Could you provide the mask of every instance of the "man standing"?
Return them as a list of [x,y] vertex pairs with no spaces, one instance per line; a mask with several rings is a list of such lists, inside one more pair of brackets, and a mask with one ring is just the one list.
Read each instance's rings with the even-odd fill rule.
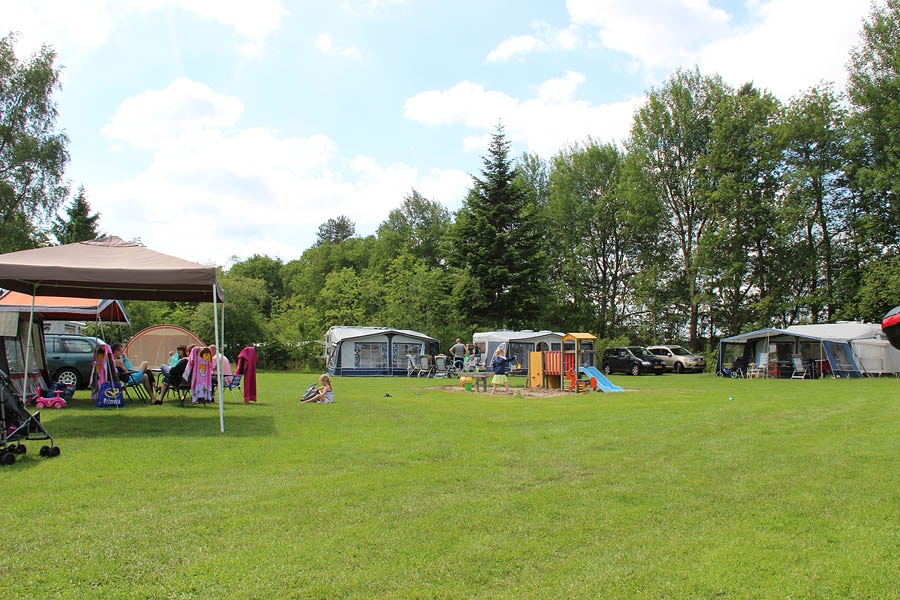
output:
[[451,360],[455,370],[458,372],[462,371],[466,349],[466,345],[462,343],[460,339],[456,339],[456,343],[449,350],[451,356]]

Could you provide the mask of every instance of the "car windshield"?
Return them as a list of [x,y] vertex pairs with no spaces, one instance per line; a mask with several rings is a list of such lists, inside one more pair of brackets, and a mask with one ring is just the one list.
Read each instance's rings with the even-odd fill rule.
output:
[[641,358],[655,358],[655,355],[650,352],[646,349],[642,347],[630,347],[629,349],[636,357]]
[[688,356],[693,353],[683,347],[678,346],[676,347],[670,347],[671,352],[675,355],[682,356]]

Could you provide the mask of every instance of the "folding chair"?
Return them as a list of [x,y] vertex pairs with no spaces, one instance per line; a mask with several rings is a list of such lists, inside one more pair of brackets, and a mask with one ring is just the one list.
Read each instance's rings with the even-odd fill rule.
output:
[[[240,393],[241,389],[241,385],[243,377],[243,373],[238,373],[231,375],[223,375],[223,389],[228,390],[231,394],[236,403],[239,403],[238,399],[235,395],[234,390],[237,389]],[[214,378],[214,384],[217,382]]]
[[426,377],[432,377],[434,373],[434,368],[432,356],[425,354],[419,354],[418,361],[419,369],[417,375],[419,377],[425,376]]
[[[132,401],[130,389],[134,391],[136,397],[145,403],[150,399],[143,384],[143,374],[138,371],[131,371],[127,372],[119,373],[119,378],[123,388],[123,392],[127,400],[130,402]],[[141,380],[136,382],[132,379],[132,375],[136,373],[141,374]]]
[[420,366],[417,359],[412,355],[407,355],[407,377],[418,375],[420,370]]
[[433,377],[438,378],[445,378],[449,376],[452,365],[447,356],[442,354],[434,356]]
[[801,355],[793,355],[792,357],[793,371],[790,379],[805,379],[810,373],[810,367],[806,365]]

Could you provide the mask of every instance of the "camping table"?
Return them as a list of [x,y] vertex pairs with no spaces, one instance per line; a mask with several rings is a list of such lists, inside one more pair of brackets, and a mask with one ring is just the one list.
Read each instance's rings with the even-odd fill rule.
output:
[[493,374],[491,372],[481,371],[473,372],[467,373],[464,375],[472,377],[474,382],[476,391],[482,391],[487,392],[488,390],[487,377]]

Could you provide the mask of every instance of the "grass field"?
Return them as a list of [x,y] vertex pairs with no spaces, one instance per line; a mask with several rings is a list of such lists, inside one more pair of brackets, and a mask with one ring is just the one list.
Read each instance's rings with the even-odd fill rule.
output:
[[67,410],[43,410],[44,423],[63,451],[57,459],[38,458],[39,442],[30,442],[28,454],[0,472],[5,508],[5,548],[0,558],[3,598],[493,598],[900,598],[900,383],[896,379],[796,381],[722,380],[708,375],[613,377],[627,392],[556,397],[492,396],[439,388],[456,381],[395,378],[336,378],[334,405],[298,405],[297,398],[315,374],[261,374],[258,405],[226,403],[226,433],[220,433],[217,408],[129,405],[120,410],[91,408],[83,391]]

